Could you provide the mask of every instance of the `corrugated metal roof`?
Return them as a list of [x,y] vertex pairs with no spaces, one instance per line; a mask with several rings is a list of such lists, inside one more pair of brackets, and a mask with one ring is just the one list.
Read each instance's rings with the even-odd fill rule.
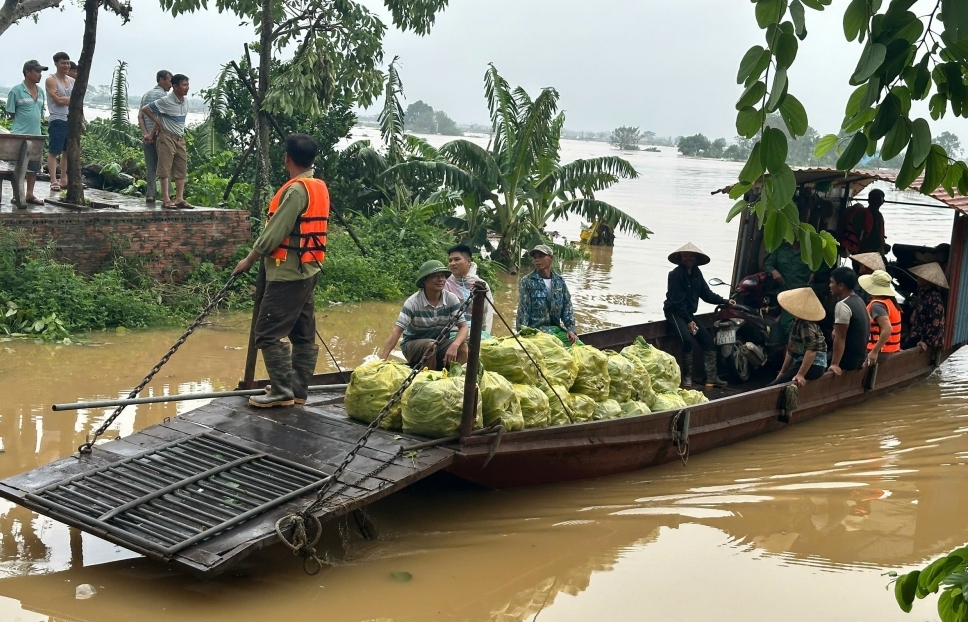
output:
[[[850,192],[852,196],[870,184],[876,181],[884,181],[892,183],[896,182],[896,173],[854,170],[848,173],[835,169],[825,168],[794,169],[798,185],[809,183],[830,182],[835,186],[850,186]],[[951,197],[943,188],[938,188],[930,196],[948,207],[968,214],[968,197],[964,196]],[[721,193],[726,194],[734,187],[730,185],[712,192],[713,195]],[[911,184],[912,188],[918,187],[923,178],[919,178]]]

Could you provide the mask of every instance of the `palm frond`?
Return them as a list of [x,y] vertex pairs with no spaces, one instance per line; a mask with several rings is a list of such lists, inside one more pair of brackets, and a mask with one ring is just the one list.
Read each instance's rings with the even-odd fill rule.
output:
[[404,136],[403,144],[407,152],[418,156],[427,160],[437,160],[441,159],[441,155],[439,151],[424,139],[410,134]]
[[356,174],[365,179],[372,181],[377,180],[387,169],[389,165],[383,155],[377,150],[372,145],[369,140],[360,140],[349,145],[344,151],[344,157],[354,165]]
[[501,172],[491,153],[478,145],[465,139],[458,139],[444,144],[439,151],[441,156],[453,164],[468,172],[490,188],[495,188],[501,186]]
[[210,115],[200,124],[194,128],[194,134],[196,139],[195,143],[200,155],[206,158],[211,158],[225,149],[225,142],[216,130],[212,115]]
[[517,183],[523,181],[534,168],[539,158],[553,148],[554,138],[552,130],[554,117],[557,110],[558,93],[554,88],[548,87],[543,90],[528,109],[516,142],[513,146],[513,152],[510,160],[513,171],[509,177]]
[[485,93],[492,123],[493,136],[492,149],[494,153],[503,152],[508,144],[513,144],[516,140],[515,125],[518,119],[519,113],[518,108],[507,81],[499,74],[495,66],[491,63],[485,75]]
[[231,77],[230,73],[231,69],[230,65],[226,64],[222,68],[214,84],[209,88],[202,91],[203,99],[209,112],[209,116],[219,120],[224,117],[228,103],[228,92],[227,85]]
[[621,179],[636,179],[640,176],[633,166],[626,160],[617,156],[604,156],[599,158],[579,159],[564,165],[558,166],[550,173],[539,180],[535,185],[539,188],[546,191],[560,191],[572,194],[580,192],[586,195],[607,188],[616,183]]
[[569,200],[556,204],[554,208],[554,214],[556,218],[565,217],[571,214],[580,216],[590,222],[601,220],[609,224],[614,228],[626,233],[636,236],[640,239],[647,239],[652,232],[634,218],[611,204],[597,199],[583,197]]
[[447,162],[439,161],[411,160],[390,166],[378,179],[385,182],[404,180],[419,180],[426,183],[436,183],[443,187],[450,188],[461,192],[489,194],[489,188],[474,176],[459,167]]
[[387,148],[388,161],[392,164],[399,164],[403,159],[403,138],[405,129],[404,118],[404,113],[400,99],[403,95],[402,84],[396,65],[398,57],[394,57],[388,68],[386,81],[384,106],[378,118],[382,140]]
[[130,123],[128,112],[128,86],[126,76],[127,62],[119,60],[112,75],[111,88],[112,97],[111,106],[111,116],[112,126],[115,130],[124,131]]

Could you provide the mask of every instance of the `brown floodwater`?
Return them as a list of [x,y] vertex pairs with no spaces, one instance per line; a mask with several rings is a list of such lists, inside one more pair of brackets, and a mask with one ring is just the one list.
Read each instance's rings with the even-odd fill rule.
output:
[[[912,616],[897,609],[884,572],[908,570],[968,541],[968,487],[964,486],[968,439],[968,355],[958,354],[924,382],[886,397],[769,435],[693,457],[687,463],[594,480],[519,490],[485,491],[437,477],[367,509],[379,537],[365,542],[353,528],[331,528],[324,546],[335,563],[313,578],[303,574],[299,560],[278,547],[261,552],[218,579],[202,582],[173,573],[125,550],[4,501],[0,503],[0,620],[53,620],[142,621],[307,619],[346,620],[759,620],[934,620],[934,600],[919,601]],[[602,195],[643,220],[657,233],[647,243],[620,237],[615,249],[596,249],[589,260],[564,266],[582,331],[660,318],[668,253],[689,239],[715,257],[705,275],[729,278],[735,226],[721,224],[728,200],[709,197],[709,190],[727,184],[737,171],[734,164],[686,159],[666,153],[629,156],[644,176]],[[66,456],[110,413],[109,409],[51,412],[50,404],[125,395],[178,337],[179,330],[95,332],[85,345],[62,346],[21,341],[0,342],[0,477],[7,477]],[[196,332],[145,391],[154,395],[232,389],[242,373],[248,317],[225,314]],[[380,347],[400,304],[367,303],[319,308],[319,328],[338,362],[349,368]],[[897,209],[888,213],[888,234],[923,244],[944,241],[951,213],[939,210],[915,218]],[[129,407],[107,436],[124,435],[196,407],[199,401]],[[513,277],[497,295],[500,310],[512,321],[516,301]],[[609,154],[608,146],[566,142],[566,154],[572,157]],[[88,600],[75,600],[75,586],[87,583],[98,591]],[[578,223],[566,222],[559,229],[574,238]],[[393,572],[410,572],[410,582],[393,581]],[[336,369],[332,362],[320,358],[319,371]]]

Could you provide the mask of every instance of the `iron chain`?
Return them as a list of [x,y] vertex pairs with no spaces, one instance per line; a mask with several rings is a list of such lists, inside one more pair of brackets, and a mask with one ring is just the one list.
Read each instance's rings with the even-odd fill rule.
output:
[[[148,374],[128,395],[128,399],[133,399],[140,393],[194,331],[200,326],[203,321],[218,305],[236,282],[240,275],[233,274],[200,314],[192,323]],[[126,403],[117,407],[113,413],[100,425],[94,433],[93,438],[89,437],[78,449],[79,454],[86,454],[90,453],[98,437],[104,434],[125,408]]]

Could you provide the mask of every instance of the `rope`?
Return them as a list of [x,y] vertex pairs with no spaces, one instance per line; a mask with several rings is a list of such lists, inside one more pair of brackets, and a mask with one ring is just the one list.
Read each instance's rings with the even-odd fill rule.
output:
[[[194,331],[200,326],[202,322],[218,305],[227,294],[241,274],[233,274],[219,291],[215,295],[199,316],[195,319],[161,359],[142,380],[129,394],[127,399],[134,399],[140,393]],[[104,434],[125,408],[128,404],[122,404],[99,426],[92,437],[88,436],[85,443],[78,447],[79,454],[90,454],[94,444],[100,436]]]
[[564,412],[570,423],[574,423],[574,420],[568,407],[544,373],[540,365],[534,359],[523,345],[517,333],[513,330],[500,312],[496,307],[493,302],[484,298],[494,311],[497,316],[509,331],[520,347],[535,367],[543,380],[547,383],[552,392],[561,404],[564,410]]

